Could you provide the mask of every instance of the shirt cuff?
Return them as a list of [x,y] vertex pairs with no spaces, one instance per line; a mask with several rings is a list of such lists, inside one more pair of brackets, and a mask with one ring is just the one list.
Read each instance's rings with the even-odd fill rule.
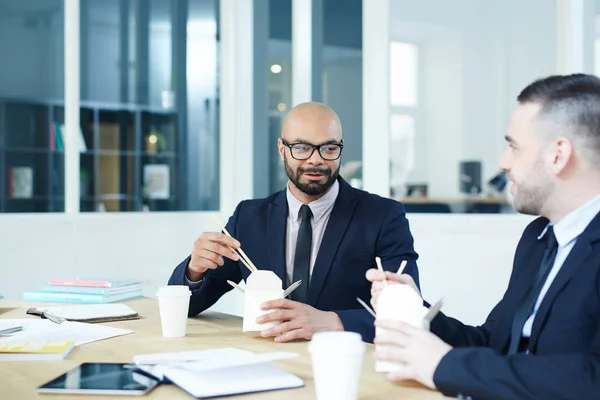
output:
[[186,274],[184,272],[184,279],[185,283],[192,291],[198,289],[201,285],[203,281],[204,278],[202,278],[198,281],[192,281],[188,279]]

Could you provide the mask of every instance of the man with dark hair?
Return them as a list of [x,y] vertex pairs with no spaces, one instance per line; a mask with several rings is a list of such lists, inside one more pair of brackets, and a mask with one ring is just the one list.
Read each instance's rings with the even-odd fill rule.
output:
[[196,315],[210,307],[232,287],[226,281],[238,283],[249,276],[249,270],[239,263],[237,254],[230,248],[242,248],[257,268],[275,272],[286,286],[301,279],[302,283],[292,294],[292,300],[283,299],[264,303],[263,308],[267,313],[256,322],[284,321],[278,326],[261,332],[264,337],[274,336],[278,343],[300,338],[310,339],[315,332],[338,330],[359,332],[365,341],[372,341],[374,334],[374,318],[356,302],[357,296],[368,302],[370,285],[364,278],[366,271],[375,265],[375,256],[382,258],[383,269],[396,271],[403,260],[408,261],[406,270],[418,283],[417,256],[413,248],[413,240],[402,204],[353,188],[338,175],[343,144],[341,123],[336,113],[324,104],[309,102],[293,107],[285,119],[278,145],[279,153],[289,179],[287,188],[264,199],[246,200],[238,205],[226,228],[237,241],[217,232],[204,232],[195,242],[190,255],[173,272],[168,284],[189,285],[192,290],[189,315]]
[[[508,173],[515,207],[521,213],[540,216],[525,229],[515,253],[513,269],[508,288],[483,325],[473,328],[440,313],[432,322],[430,332],[400,323],[378,320],[375,324],[391,331],[389,335],[376,339],[376,343],[390,345],[389,350],[376,353],[376,359],[403,362],[407,367],[389,376],[392,380],[415,379],[448,395],[478,399],[600,399],[600,80],[595,76],[576,74],[567,76],[553,76],[534,82],[521,92],[506,135],[508,147],[500,161],[500,167]],[[371,303],[375,305],[384,281],[409,285],[420,292],[410,277],[370,270],[366,277],[373,282]]]

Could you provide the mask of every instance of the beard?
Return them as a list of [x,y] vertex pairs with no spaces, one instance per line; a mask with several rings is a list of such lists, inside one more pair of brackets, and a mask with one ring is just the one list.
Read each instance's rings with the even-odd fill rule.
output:
[[541,159],[536,161],[532,171],[528,176],[528,181],[533,183],[529,184],[524,182],[520,183],[511,183],[515,186],[516,192],[514,195],[514,206],[517,211],[523,214],[532,215],[542,215],[542,211],[548,200],[555,190],[555,186],[550,177],[544,170]]
[[[291,182],[302,192],[310,196],[321,195],[327,192],[327,191],[337,179],[339,175],[340,165],[337,168],[333,173],[330,168],[325,166],[318,168],[314,167],[310,168],[299,168],[295,171],[290,167],[287,161],[287,156],[284,156],[284,164],[286,173]],[[303,173],[315,173],[322,174],[325,179],[325,183],[313,182],[302,183],[300,180]]]

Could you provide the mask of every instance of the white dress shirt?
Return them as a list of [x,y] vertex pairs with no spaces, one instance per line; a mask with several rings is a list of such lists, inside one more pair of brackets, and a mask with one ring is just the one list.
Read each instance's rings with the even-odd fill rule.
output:
[[[553,228],[558,244],[557,254],[553,265],[543,286],[536,302],[532,313],[524,325],[522,333],[523,337],[530,338],[533,324],[537,312],[547,292],[575,244],[577,239],[589,224],[600,211],[600,194],[584,205],[573,211],[557,223]],[[538,238],[539,241],[544,237],[550,223],[542,232]]]
[[[312,230],[312,240],[310,266],[309,273],[312,274],[315,262],[325,230],[339,192],[339,184],[337,180],[326,193],[318,199],[308,204],[312,212],[311,222]],[[288,213],[286,235],[286,270],[287,286],[292,283],[293,277],[294,261],[298,232],[301,221],[300,209],[303,203],[294,196],[290,191],[288,182],[286,194],[288,205]]]

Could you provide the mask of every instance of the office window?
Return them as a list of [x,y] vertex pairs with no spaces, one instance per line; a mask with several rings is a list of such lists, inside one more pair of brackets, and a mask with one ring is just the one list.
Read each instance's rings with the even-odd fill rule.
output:
[[414,107],[418,105],[418,61],[417,46],[411,43],[397,42],[390,42],[390,101],[392,106],[397,106]]
[[[404,201],[409,212],[454,212],[491,213],[513,211],[506,187],[496,187],[490,184],[499,173],[498,161],[506,146],[504,139],[509,117],[516,104],[516,96],[525,85],[534,80],[557,72],[557,29],[556,4],[545,0],[489,2],[478,2],[469,0],[416,2],[409,0],[390,1],[390,106],[391,122],[390,185],[394,198]],[[397,142],[392,138],[402,132],[402,140]],[[535,49],[535,57],[531,57],[531,49]]]
[[352,185],[359,188],[363,188],[362,173],[362,143],[363,139],[362,100],[362,0],[324,0],[322,14],[322,45],[313,47],[313,52],[319,52],[318,56],[321,61],[321,70],[314,73],[319,73],[321,93],[312,94],[315,100],[322,101],[336,111],[340,118],[342,124],[344,141],[344,147],[341,160],[340,175]]
[[81,108],[80,211],[167,211],[219,209],[218,161],[218,63],[217,58],[218,0],[152,0],[144,1],[122,0],[81,0]]
[[64,210],[64,191],[62,181],[64,154],[55,139],[55,133],[60,127],[54,105],[63,102],[64,51],[63,46],[63,0],[36,0],[24,1],[0,0],[0,212],[60,212]]

